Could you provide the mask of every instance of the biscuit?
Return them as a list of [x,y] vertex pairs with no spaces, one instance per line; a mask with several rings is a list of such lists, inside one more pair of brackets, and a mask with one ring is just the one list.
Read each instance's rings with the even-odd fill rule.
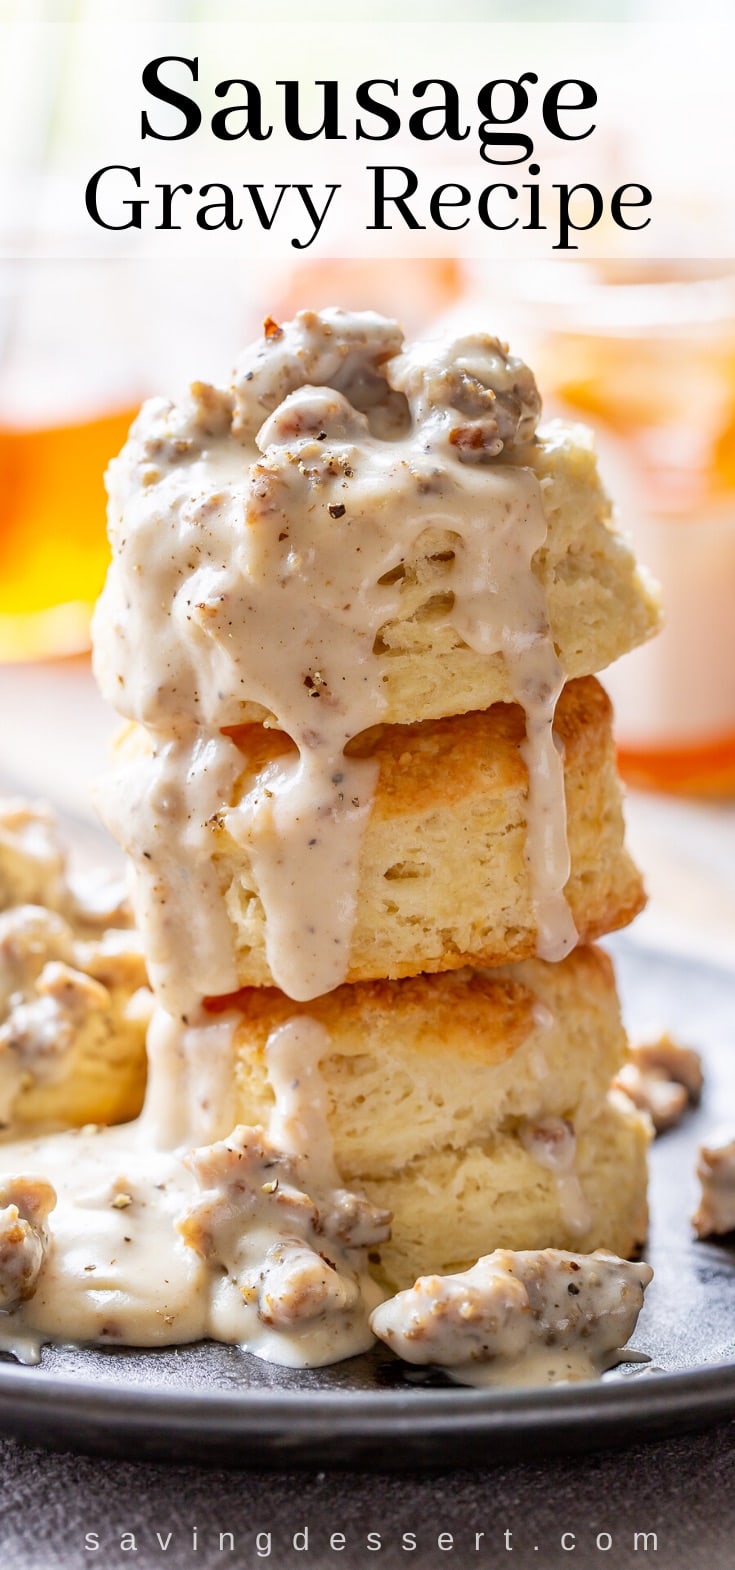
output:
[[126,1019],[110,1017],[98,1032],[81,1032],[64,1058],[58,1078],[28,1077],[21,1085],[12,1105],[12,1123],[18,1135],[33,1125],[52,1124],[60,1127],[79,1128],[89,1124],[107,1125],[128,1122],[137,1117],[142,1109],[146,1082],[146,1059],[145,1046],[147,1015],[136,1018],[129,1012]]
[[[613,527],[612,506],[599,476],[593,435],[587,427],[554,421],[540,428],[536,440],[511,452],[513,464],[529,469],[538,477],[548,528],[546,541],[533,558],[533,570],[544,586],[552,638],[568,677],[594,674],[656,633],[662,620],[657,589],[636,562],[627,540]],[[373,646],[380,670],[384,703],[383,722],[404,723],[486,708],[497,702],[513,702],[514,693],[503,654],[481,654],[470,649],[453,627],[451,577],[457,541],[451,530],[434,527],[420,535],[416,553],[406,556],[391,578],[401,582],[401,615],[383,624]],[[262,721],[268,712],[255,702],[242,703],[242,721]]]
[[[606,1249],[628,1256],[640,1246],[646,1231],[646,1153],[651,1126],[619,1092],[609,1096],[610,1080],[626,1057],[626,1044],[610,959],[601,949],[580,948],[560,964],[532,961],[493,971],[471,970],[346,986],[308,1004],[295,1004],[274,989],[247,989],[236,996],[240,1019],[233,1037],[237,1119],[266,1125],[275,1101],[267,1078],[266,1043],[270,1032],[298,1013],[323,1025],[332,1044],[319,1063],[336,1166],[345,1182],[364,1190],[375,1204],[393,1211],[392,1237],[374,1263],[381,1278],[396,1288],[409,1284],[422,1272],[460,1269],[496,1247]],[[534,1155],[534,1136],[566,1139],[575,1185],[570,1194],[556,1171]]]
[[[540,429],[537,442],[513,451],[514,461],[531,469],[539,479],[548,528],[547,539],[532,564],[545,589],[551,633],[562,664],[569,677],[593,674],[656,633],[660,623],[660,607],[654,586],[637,564],[625,538],[612,527],[612,508],[598,473],[593,436],[587,428],[555,421]],[[513,701],[503,654],[481,656],[467,647],[452,628],[449,580],[452,540],[437,533],[424,559],[406,564],[404,617],[382,628],[376,652],[385,664],[386,720],[401,721],[485,708],[498,701]]]
[[[180,401],[154,399],[145,405],[107,475],[113,564],[94,620],[95,669],[104,692],[122,713],[162,731],[187,719],[223,726],[275,718],[295,734],[294,694],[279,678],[284,658],[297,688],[308,681],[346,713],[359,709],[361,722],[410,723],[520,699],[527,640],[551,637],[566,677],[594,674],[657,631],[659,605],[624,538],[611,527],[612,507],[598,474],[593,435],[585,426],[553,421],[537,428],[540,401],[531,372],[489,334],[406,347],[399,325],[370,313],[304,312],[243,351],[230,390],[194,382]],[[149,637],[152,616],[162,637]]]
[[[525,849],[527,772],[519,749],[525,735],[520,707],[496,704],[491,710],[403,727],[375,726],[346,749],[379,762],[380,775],[361,850],[357,910],[346,980],[351,981],[446,970],[470,963],[492,967],[534,955],[537,935]],[[580,939],[586,943],[630,922],[645,902],[641,879],[624,846],[624,827],[615,762],[610,701],[597,681],[589,678],[567,684],[558,704],[555,730],[564,755],[569,844],[572,870],[566,893]],[[265,916],[246,848],[236,845],[221,822],[212,825],[213,848],[235,940],[240,985],[272,985],[265,949]],[[272,759],[289,752],[290,742],[279,732],[252,726],[237,733],[249,760],[238,789],[243,796]]]
[[512,1127],[460,1150],[446,1149],[417,1159],[400,1173],[362,1180],[370,1201],[393,1211],[392,1236],[373,1257],[372,1268],[393,1289],[403,1289],[425,1273],[461,1271],[495,1248],[530,1249],[559,1248],[585,1253],[600,1247],[623,1258],[638,1255],[647,1234],[646,1157],[651,1125],[626,1099],[613,1091],[593,1118],[570,1115],[576,1137],[575,1171],[588,1224],[579,1229],[570,1223],[562,1189],[553,1172],[535,1160]]
[[153,1004],[137,933],[109,928],[101,934],[81,939],[61,914],[35,905],[18,905],[0,914],[0,1124],[14,1123],[18,1128],[39,1122],[76,1127],[89,1123],[125,1122],[141,1110],[146,1080],[146,1032]]
[[443,1150],[461,1151],[494,1136],[500,1128],[526,1118],[566,1117],[573,1108],[588,1116],[597,1109],[627,1051],[609,956],[597,948],[581,948],[557,965],[536,960],[494,971],[465,970],[438,975],[347,985],[306,1004],[297,1004],[275,989],[247,988],[235,996],[239,1017],[233,1045],[237,1122],[266,1123],[275,1102],[267,1077],[266,1042],[272,1030],[297,1015],[315,1019],[331,1037],[331,1047],[320,1063],[335,1161],[345,1181],[400,1172],[414,1161]]

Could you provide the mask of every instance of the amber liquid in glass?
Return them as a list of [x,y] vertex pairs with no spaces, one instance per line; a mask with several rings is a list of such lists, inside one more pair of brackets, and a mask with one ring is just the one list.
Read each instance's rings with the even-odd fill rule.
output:
[[0,424],[0,659],[24,659],[76,653],[88,648],[90,611],[101,589],[109,557],[105,526],[106,504],[103,477],[108,462],[122,447],[137,409],[129,408],[86,419],[36,427]]

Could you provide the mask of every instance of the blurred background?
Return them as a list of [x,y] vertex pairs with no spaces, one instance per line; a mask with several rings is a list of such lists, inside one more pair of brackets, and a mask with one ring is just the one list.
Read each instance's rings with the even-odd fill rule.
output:
[[[663,584],[667,621],[662,636],[603,677],[616,703],[621,769],[635,788],[630,815],[635,846],[658,896],[655,920],[672,941],[703,902],[706,942],[735,962],[735,329],[735,266],[725,259],[585,257],[508,263],[428,256],[413,259],[204,257],[46,255],[30,205],[27,255],[0,233],[0,449],[0,786],[50,794],[95,847],[84,782],[101,768],[113,721],[94,694],[88,660],[89,617],[107,565],[103,474],[145,395],[176,390],[191,377],[225,379],[239,347],[258,334],[265,313],[282,318],[305,305],[369,307],[400,318],[409,334],[479,327],[503,337],[535,370],[547,414],[583,420],[597,432],[602,473],[640,558]],[[75,61],[61,50],[39,50],[34,21],[100,19],[116,9],[98,0],[69,5],[0,0],[0,19],[27,23],[27,55],[3,62],[13,79],[0,114],[5,159],[29,181],[66,157],[74,140]],[[587,5],[485,5],[466,0],[458,20],[557,20],[589,17]],[[243,6],[145,2],[129,18],[225,21]],[[676,5],[612,0],[596,12],[596,20],[658,20],[676,15]],[[696,195],[680,169],[682,221],[690,222]],[[402,19],[434,20],[431,6],[409,4]],[[621,150],[613,135],[601,151],[613,172]],[[315,26],[340,10],[326,1],[314,9]],[[385,0],[355,12],[391,19]],[[284,0],[270,8],[272,25],[293,13]],[[709,172],[718,190],[733,174],[721,165]]]

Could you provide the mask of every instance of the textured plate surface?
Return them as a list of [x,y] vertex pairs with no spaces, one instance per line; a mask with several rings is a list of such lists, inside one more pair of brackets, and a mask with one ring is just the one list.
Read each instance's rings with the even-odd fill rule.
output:
[[265,1364],[233,1348],[209,1344],[164,1351],[46,1348],[40,1368],[22,1368],[0,1359],[0,1421],[3,1430],[34,1443],[123,1457],[189,1459],[236,1465],[373,1465],[382,1469],[447,1465],[616,1444],[697,1427],[735,1414],[735,1241],[695,1243],[688,1223],[699,1190],[694,1174],[697,1146],[706,1132],[727,1119],[735,1123],[735,976],[645,950],[624,937],[609,944],[615,956],[627,1023],[636,1038],[666,1027],[681,1040],[702,1049],[707,1086],[701,1108],[655,1144],[652,1161],[652,1227],[646,1255],[656,1272],[632,1343],[652,1360],[614,1372],[599,1383],[513,1391],[474,1391],[420,1380],[382,1350],[323,1370],[296,1372]]

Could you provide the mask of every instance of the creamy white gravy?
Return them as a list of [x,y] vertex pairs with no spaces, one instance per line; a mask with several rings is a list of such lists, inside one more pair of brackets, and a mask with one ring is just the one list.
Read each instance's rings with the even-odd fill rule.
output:
[[[123,766],[100,792],[102,813],[136,866],[138,912],[154,988],[172,1014],[186,1014],[204,994],[226,994],[238,985],[232,935],[214,864],[212,826],[225,818],[229,834],[249,850],[266,914],[267,957],[275,982],[291,997],[305,1001],[344,981],[354,920],[360,844],[376,778],[373,763],[344,756],[345,744],[385,714],[384,668],[373,651],[382,626],[400,614],[402,567],[431,535],[451,538],[453,555],[446,615],[469,647],[504,656],[513,694],[527,714],[525,757],[529,770],[527,853],[542,957],[557,960],[577,939],[563,892],[569,873],[562,766],[552,735],[554,708],[564,677],[550,634],[544,592],[531,566],[548,530],[539,485],[531,470],[506,461],[516,443],[531,440],[540,406],[531,372],[485,336],[402,353],[399,328],[370,313],[304,313],[243,355],[228,393],[197,384],[179,405],[156,400],[146,404],[109,476],[112,565],[94,622],[95,668],[103,692],[121,713],[149,728],[153,753]],[[232,807],[243,758],[224,730],[238,725],[254,704],[296,742],[298,759],[272,768],[237,807]]]
[[478,1385],[551,1383],[593,1378],[621,1360],[621,1351],[634,1330],[652,1272],[648,1265],[627,1262],[601,1251],[586,1256],[549,1249],[540,1251],[497,1250],[460,1275],[420,1277],[415,1286],[379,1306],[371,1315],[371,1326],[378,1337],[408,1362],[443,1367],[457,1382]]
[[[276,1104],[270,1129],[231,1127],[230,1084],[222,1063],[231,1061],[232,1020],[222,1019],[183,1030],[159,1012],[153,1028],[151,1088],[143,1116],[134,1124],[112,1129],[92,1128],[0,1144],[0,1347],[27,1361],[37,1361],[43,1341],[89,1341],[103,1344],[170,1345],[209,1337],[241,1345],[258,1356],[289,1366],[314,1366],[354,1355],[373,1344],[367,1316],[383,1295],[367,1272],[366,1250],[388,1236],[389,1217],[360,1195],[342,1188],[331,1157],[318,1064],[323,1039],[296,1020],[275,1031],[268,1046]],[[319,1132],[320,1150],[311,1160],[311,1138]]]
[[525,1121],[520,1125],[519,1138],[524,1148],[537,1163],[553,1174],[557,1190],[561,1219],[569,1231],[578,1237],[583,1235],[591,1225],[592,1215],[576,1171],[576,1138],[573,1126],[568,1120],[551,1115],[541,1120]]

